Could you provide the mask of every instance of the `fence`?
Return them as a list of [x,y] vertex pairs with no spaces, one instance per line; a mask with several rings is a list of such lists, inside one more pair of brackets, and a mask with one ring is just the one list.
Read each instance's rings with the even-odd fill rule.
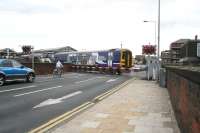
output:
[[[36,74],[39,75],[43,75],[52,74],[53,71],[55,67],[55,63],[34,63],[34,69]],[[70,72],[71,70],[71,64],[63,64],[64,68],[64,72]],[[23,63],[23,65],[31,68],[32,67],[32,63]]]

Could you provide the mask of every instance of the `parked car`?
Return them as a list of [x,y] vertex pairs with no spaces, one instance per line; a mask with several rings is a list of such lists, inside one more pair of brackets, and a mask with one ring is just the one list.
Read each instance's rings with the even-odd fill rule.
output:
[[146,71],[147,67],[146,65],[134,65],[133,70],[135,72]]
[[24,66],[15,60],[11,59],[0,59],[0,86],[2,86],[5,82],[9,81],[24,80],[27,82],[34,82],[35,78],[35,74],[34,70],[33,70],[30,68]]

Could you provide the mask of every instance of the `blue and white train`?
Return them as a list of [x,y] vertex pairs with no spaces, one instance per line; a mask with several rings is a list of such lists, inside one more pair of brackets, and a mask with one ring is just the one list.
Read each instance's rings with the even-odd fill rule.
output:
[[75,52],[64,52],[56,53],[55,55],[55,59],[58,60],[59,60],[64,63],[70,63],[76,65],[96,65],[97,67],[112,68],[125,68],[123,69],[131,68],[132,66],[132,53],[130,50],[126,49],[111,49],[109,50],[97,51],[93,51]]

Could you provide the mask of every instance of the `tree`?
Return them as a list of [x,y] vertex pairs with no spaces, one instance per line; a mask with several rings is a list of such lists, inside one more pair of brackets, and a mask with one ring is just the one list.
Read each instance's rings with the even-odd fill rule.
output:
[[30,54],[31,53],[31,49],[34,48],[30,45],[23,45],[22,48],[23,53],[26,54]]

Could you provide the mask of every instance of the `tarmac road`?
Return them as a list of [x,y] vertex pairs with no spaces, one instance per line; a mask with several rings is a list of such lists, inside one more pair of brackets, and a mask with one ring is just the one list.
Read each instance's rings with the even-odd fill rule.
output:
[[68,73],[59,78],[54,78],[46,76],[42,77],[38,77],[34,83],[13,83],[0,87],[0,133],[22,133],[27,132],[70,110],[71,110],[86,102],[90,101],[97,96],[121,84],[130,78],[129,76],[125,75],[118,76],[118,75],[89,74],[89,73]]

